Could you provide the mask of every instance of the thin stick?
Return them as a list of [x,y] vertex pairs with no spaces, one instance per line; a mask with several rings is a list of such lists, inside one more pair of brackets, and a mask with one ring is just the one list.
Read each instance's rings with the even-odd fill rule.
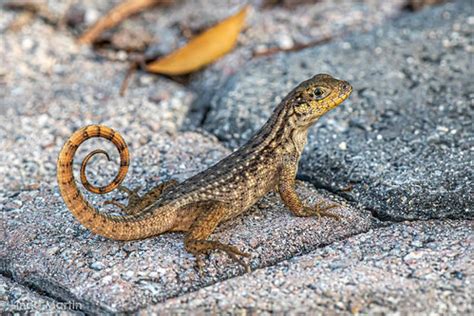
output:
[[171,0],[127,0],[122,3],[111,9],[105,16],[100,19],[83,34],[78,40],[79,43],[84,44],[92,44],[98,37],[102,32],[115,26],[128,17],[141,11],[147,8],[155,5],[159,3],[164,3],[168,4],[172,2]]
[[119,92],[119,94],[122,98],[124,96],[126,91],[128,87],[130,78],[132,77],[138,67],[138,62],[132,62],[129,67],[121,85]]
[[253,57],[259,57],[272,55],[281,52],[287,52],[298,51],[306,48],[311,47],[328,42],[333,38],[329,35],[314,41],[304,44],[298,44],[298,43],[293,46],[289,48],[278,48],[280,47],[271,48],[265,51],[259,52],[255,52],[253,53]]
[[37,1],[29,0],[17,1],[9,1],[2,5],[4,9],[28,12],[32,14],[29,18],[32,18],[33,16],[37,16],[43,19],[46,23],[54,25],[58,24],[59,20],[49,9],[44,3],[38,3]]

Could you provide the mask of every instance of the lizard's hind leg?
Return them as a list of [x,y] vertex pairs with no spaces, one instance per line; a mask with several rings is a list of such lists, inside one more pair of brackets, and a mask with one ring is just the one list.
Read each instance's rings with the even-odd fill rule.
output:
[[142,210],[150,205],[155,201],[165,192],[172,187],[179,183],[173,179],[165,182],[161,183],[149,191],[143,196],[139,196],[138,191],[140,190],[140,186],[132,190],[122,186],[121,185],[118,189],[124,192],[128,195],[129,200],[127,206],[114,200],[108,200],[103,203],[106,204],[111,204],[116,206],[120,209],[127,214],[131,215],[139,213]]
[[[128,196],[129,201],[128,201],[127,205],[121,203],[114,200],[108,200],[104,202],[104,205],[110,204],[116,206],[128,215],[133,215],[150,205],[159,198],[161,194],[178,183],[176,180],[173,179],[159,184],[148,192],[142,197],[139,196],[138,192],[141,188],[139,187],[132,189],[127,188],[123,186],[118,187],[119,190],[125,192]],[[101,190],[101,188],[97,188],[90,184],[87,178],[86,173],[87,164],[92,157],[98,154],[103,154],[110,162],[110,157],[106,151],[98,149],[89,153],[83,160],[81,164],[80,176],[82,184],[88,191],[101,194],[106,193],[105,190]],[[128,167],[128,160],[127,165]]]
[[218,241],[208,240],[207,239],[229,211],[228,206],[220,202],[216,202],[207,210],[198,217],[192,225],[185,239],[185,246],[186,250],[198,258],[200,254],[206,254],[213,250],[221,250],[228,254],[231,258],[242,266],[243,266],[246,272],[250,272],[250,267],[238,256],[245,257],[250,257],[250,254],[242,252],[233,246],[224,244]]
[[138,205],[142,199],[143,198],[139,196],[138,192],[141,188],[140,186],[133,189],[129,189],[129,188],[122,186],[118,186],[118,190],[123,192],[127,194],[128,200],[128,201],[127,205],[121,203],[116,201],[117,200],[108,200],[104,201],[103,205],[113,205],[117,207],[122,211],[128,215],[132,215],[138,212],[139,210]]

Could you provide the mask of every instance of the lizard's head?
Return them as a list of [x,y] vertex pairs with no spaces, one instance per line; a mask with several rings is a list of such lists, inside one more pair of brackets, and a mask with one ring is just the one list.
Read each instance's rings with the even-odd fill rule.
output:
[[320,117],[330,110],[336,107],[344,101],[352,92],[352,87],[348,82],[336,79],[329,75],[325,74],[319,74],[303,82],[293,91],[294,93],[290,95],[287,105],[289,108],[289,113],[294,114],[296,119],[295,122],[299,127],[308,127],[316,121]]

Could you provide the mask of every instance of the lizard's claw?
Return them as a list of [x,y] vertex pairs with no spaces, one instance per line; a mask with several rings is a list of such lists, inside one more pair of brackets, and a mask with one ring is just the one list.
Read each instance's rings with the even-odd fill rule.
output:
[[238,256],[249,258],[251,255],[247,253],[243,252],[242,252],[235,247],[233,246],[221,244],[221,246],[219,249],[223,251],[228,254],[231,258],[232,259],[243,267],[247,273],[248,273],[252,272],[248,264],[246,263],[240,258]]
[[122,186],[119,186],[117,189],[127,194],[130,201],[131,200],[139,200],[140,198],[140,196],[138,194],[142,187],[140,186],[135,187],[134,189],[130,189],[126,187]]
[[113,205],[117,207],[122,211],[128,214],[134,214],[136,210],[135,211],[135,206],[138,204],[141,199],[141,198],[138,193],[141,189],[141,187],[139,186],[133,189],[130,189],[123,186],[119,186],[117,189],[127,194],[128,196],[129,201],[128,201],[127,205],[121,203],[116,201],[117,200],[107,200],[102,203],[105,205]]
[[340,205],[336,203],[332,203],[327,205],[321,206],[321,204],[317,204],[311,208],[312,207],[305,207],[305,211],[309,214],[316,215],[320,220],[321,218],[322,217],[331,217],[338,221],[342,219],[342,217],[341,216],[328,211],[329,210],[340,206]]
[[230,256],[230,258],[239,264],[244,268],[246,272],[250,272],[251,270],[248,264],[245,263],[239,256],[248,258],[252,255],[241,251],[236,248],[236,247],[229,245],[224,244],[218,241],[204,240],[195,240],[190,242],[189,241],[188,249],[197,259],[197,263],[201,263],[201,258],[200,260],[199,255],[207,253],[212,250],[221,250]]

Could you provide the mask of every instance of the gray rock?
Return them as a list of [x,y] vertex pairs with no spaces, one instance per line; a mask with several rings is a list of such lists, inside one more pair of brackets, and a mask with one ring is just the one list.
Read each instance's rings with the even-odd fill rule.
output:
[[28,314],[32,313],[36,314],[43,313],[53,313],[60,315],[84,315],[81,311],[81,305],[73,302],[62,302],[56,301],[48,297],[43,296],[32,290],[18,284],[5,277],[0,276],[0,311],[3,315],[18,314],[23,313]]
[[[246,26],[239,38],[239,45],[231,52],[210,65],[203,71],[195,75],[196,79],[191,82],[198,92],[199,96],[193,105],[196,115],[191,116],[190,124],[193,126],[202,121],[202,116],[209,105],[210,98],[219,90],[222,83],[231,75],[236,72],[247,63],[261,54],[271,54],[271,51],[293,48],[304,45],[315,45],[319,42],[336,39],[349,33],[362,30],[366,31],[375,28],[381,24],[400,15],[405,4],[405,0],[381,1],[359,1],[349,0],[343,1],[321,0],[316,3],[307,2],[295,5],[291,8],[280,5],[262,7],[261,3],[266,1],[255,1],[254,8],[248,16]],[[221,8],[222,0],[217,3],[205,7]],[[216,15],[214,8],[212,15]]]
[[227,280],[192,293],[143,309],[142,314],[157,312],[164,313],[203,314],[207,311],[216,314],[235,314],[282,315],[286,313],[294,314],[381,315],[391,314],[402,315],[471,315],[474,311],[472,296],[474,289],[474,271],[472,264],[474,257],[472,230],[472,221],[449,221],[406,222],[369,231],[314,251],[310,254],[290,259],[274,266],[258,270],[250,274]]
[[[204,259],[205,265],[199,273],[193,256],[184,250],[182,234],[170,233],[140,241],[128,242],[117,242],[93,235],[78,223],[65,207],[56,190],[42,189],[36,191],[34,200],[25,204],[19,211],[5,213],[5,232],[4,244],[0,251],[0,261],[4,268],[0,272],[13,275],[16,282],[33,286],[53,297],[80,303],[83,311],[95,313],[104,312],[131,311],[152,303],[156,303],[244,273],[243,269],[224,254],[216,252]],[[242,250],[253,254],[249,262],[253,269],[262,268],[331,243],[368,230],[371,224],[370,214],[342,206],[334,211],[344,217],[340,222],[325,218],[299,218],[292,216],[275,194],[267,196],[261,208],[255,206],[246,214],[220,226],[212,238],[235,245]],[[306,203],[330,203],[327,193],[315,191],[310,185],[299,183],[298,190]],[[106,197],[90,197],[96,206]],[[183,159],[186,169],[191,169],[193,163]],[[96,262],[100,260],[107,263],[98,268]],[[195,152],[192,157],[200,157]],[[54,255],[50,250],[55,247]]]
[[[194,96],[188,89],[170,80],[148,74],[140,74],[141,81],[133,86],[124,97],[119,97],[119,89],[128,65],[104,60],[96,56],[88,49],[79,47],[72,38],[43,23],[39,20],[18,33],[5,32],[0,43],[0,85],[0,136],[2,148],[0,155],[0,199],[21,189],[26,190],[43,185],[55,184],[55,165],[59,150],[69,136],[77,129],[88,124],[105,124],[117,130],[123,135],[132,151],[138,150],[143,144],[161,137],[161,133],[175,133],[180,128]],[[14,15],[8,11],[4,15],[2,10],[0,23]],[[17,209],[12,201],[6,208]]]
[[[472,93],[474,89],[470,71],[473,47],[469,40],[473,17],[469,17],[470,1],[457,1],[401,19],[392,24],[367,34],[354,35],[342,41],[292,54],[282,54],[250,64],[230,78],[213,99],[211,111],[206,115],[205,128],[233,147],[243,143],[262,125],[278,102],[299,82],[317,73],[329,73],[349,81],[354,87],[353,95],[341,106],[324,117],[310,133],[309,141],[300,165],[300,177],[368,208],[380,219],[391,220],[439,218],[473,218],[473,170],[472,147],[474,139]],[[347,186],[353,186],[352,191],[346,193]]]

